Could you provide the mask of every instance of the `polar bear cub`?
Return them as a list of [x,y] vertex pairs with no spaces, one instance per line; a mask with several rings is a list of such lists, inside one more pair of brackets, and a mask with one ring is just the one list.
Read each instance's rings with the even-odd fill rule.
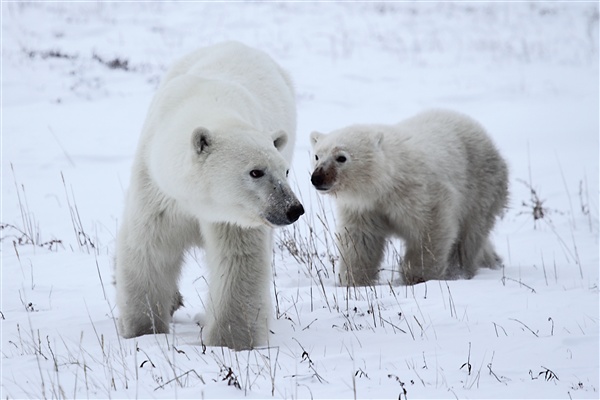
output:
[[508,169],[506,163],[483,128],[469,117],[451,111],[433,110],[417,115],[396,125],[354,125],[326,134],[314,132],[310,135],[314,154],[312,183],[317,190],[334,196],[338,213],[337,242],[340,254],[340,277],[342,285],[372,285],[376,281],[386,242],[391,235],[404,239],[406,249],[401,266],[401,274],[406,284],[414,284],[433,279],[471,278],[479,266],[496,267],[501,261],[488,238],[496,220],[506,207],[508,195]]
[[120,334],[127,338],[153,333],[168,333],[173,311],[181,305],[178,282],[185,251],[192,246],[204,247],[209,273],[209,294],[204,342],[209,345],[226,346],[235,349],[249,349],[266,343],[271,302],[268,286],[271,276],[272,228],[294,223],[305,211],[286,181],[293,152],[296,126],[295,95],[289,76],[265,53],[235,42],[227,42],[200,49],[174,64],[161,84],[150,106],[137,149],[121,227],[118,236],[116,254],[116,279]]

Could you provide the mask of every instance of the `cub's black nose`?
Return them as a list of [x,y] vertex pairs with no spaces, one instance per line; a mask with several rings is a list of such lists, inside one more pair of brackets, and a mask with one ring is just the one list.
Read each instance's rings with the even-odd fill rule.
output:
[[299,204],[294,205],[288,209],[286,215],[291,224],[292,223],[296,221],[297,221],[300,216],[304,214],[304,209],[302,205],[303,204],[297,203]]
[[318,187],[322,186],[324,182],[324,178],[322,174],[314,172],[311,177],[311,183],[314,185],[312,186]]

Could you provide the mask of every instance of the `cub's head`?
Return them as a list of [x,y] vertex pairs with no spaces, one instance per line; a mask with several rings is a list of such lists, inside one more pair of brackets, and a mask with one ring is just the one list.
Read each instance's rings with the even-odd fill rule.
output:
[[178,151],[174,153],[168,149],[161,149],[166,153],[177,154],[168,166],[163,163],[164,171],[157,171],[159,187],[175,198],[184,210],[205,221],[230,223],[245,227],[255,227],[263,225],[281,226],[293,223],[304,213],[303,207],[291,189],[287,181],[289,165],[280,152],[287,144],[287,134],[282,131],[275,132],[270,136],[251,131],[235,130],[214,131],[203,127],[195,129]]
[[377,167],[380,163],[383,134],[374,132],[367,127],[357,125],[335,131],[329,134],[314,132],[310,135],[313,153],[312,161],[314,170],[311,177],[312,184],[320,193],[343,194],[363,193],[369,190],[373,183],[383,171],[379,171]]

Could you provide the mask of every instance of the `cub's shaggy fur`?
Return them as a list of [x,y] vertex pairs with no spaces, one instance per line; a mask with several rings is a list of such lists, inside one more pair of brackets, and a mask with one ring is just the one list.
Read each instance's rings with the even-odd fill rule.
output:
[[340,278],[343,285],[371,285],[376,281],[387,239],[393,235],[405,240],[406,250],[401,267],[401,273],[406,284],[414,284],[432,279],[472,278],[479,266],[493,267],[502,262],[488,239],[496,220],[508,203],[508,169],[506,163],[483,128],[469,117],[451,111],[433,110],[418,115],[395,125],[354,125],[326,134],[312,132],[311,138],[314,154],[314,170],[311,180],[317,191],[334,195],[339,216],[337,234],[341,259]]

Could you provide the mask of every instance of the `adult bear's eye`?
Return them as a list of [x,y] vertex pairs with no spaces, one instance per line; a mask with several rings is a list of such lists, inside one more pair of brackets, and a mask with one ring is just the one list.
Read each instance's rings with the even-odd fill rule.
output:
[[265,175],[264,171],[260,170],[253,170],[251,171],[250,172],[250,176],[253,178],[259,178]]
[[315,155],[315,160],[318,161],[319,159],[318,155]]
[[336,158],[336,160],[337,162],[342,163],[346,162],[347,158],[345,156],[341,155]]
[[286,177],[290,176],[289,175],[289,170],[290,169],[286,170]]

